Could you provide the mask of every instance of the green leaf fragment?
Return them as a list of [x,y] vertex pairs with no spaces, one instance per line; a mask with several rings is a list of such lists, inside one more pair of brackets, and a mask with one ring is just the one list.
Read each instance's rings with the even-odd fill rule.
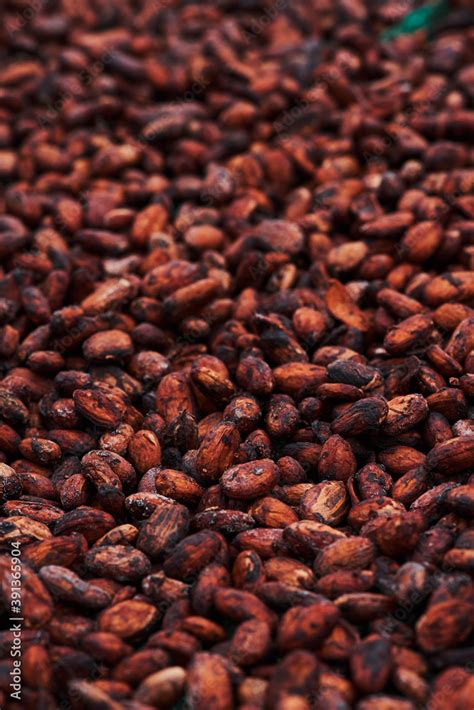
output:
[[430,33],[449,10],[449,4],[448,0],[438,0],[437,2],[418,8],[407,15],[403,20],[393,27],[386,30],[382,33],[382,40],[390,40],[404,34],[410,34],[423,29]]

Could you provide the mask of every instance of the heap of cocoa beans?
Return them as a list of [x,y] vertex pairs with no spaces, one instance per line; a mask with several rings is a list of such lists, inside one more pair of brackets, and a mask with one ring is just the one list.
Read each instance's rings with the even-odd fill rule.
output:
[[458,4],[431,33],[420,31],[388,41],[381,39],[415,4],[387,0],[4,0],[0,47],[0,621],[0,706],[5,710],[350,710],[472,710],[474,706],[474,270],[474,22],[468,4]]

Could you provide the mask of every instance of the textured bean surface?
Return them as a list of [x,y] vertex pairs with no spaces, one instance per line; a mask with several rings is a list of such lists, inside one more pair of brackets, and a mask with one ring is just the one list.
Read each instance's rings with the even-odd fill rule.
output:
[[[0,36],[0,599],[0,707],[9,710],[185,710],[474,710],[474,418],[474,16],[470,2],[456,0],[429,37],[423,31],[386,41],[380,36],[420,2],[361,0],[4,0]],[[22,614],[20,703],[12,694],[11,616]],[[13,550],[21,550],[21,609],[15,604]]]

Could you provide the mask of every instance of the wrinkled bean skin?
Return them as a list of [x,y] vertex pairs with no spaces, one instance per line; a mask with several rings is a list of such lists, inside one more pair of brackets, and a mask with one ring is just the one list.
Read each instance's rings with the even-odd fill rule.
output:
[[474,276],[474,8],[465,0],[437,3],[432,27],[397,35],[396,25],[414,9],[419,20],[427,3],[363,0],[238,0],[227,2],[184,0],[5,0],[1,7],[0,124],[0,611],[4,620],[21,617],[21,669],[12,653],[16,640],[7,622],[0,633],[0,709],[129,710],[472,710],[474,706]]

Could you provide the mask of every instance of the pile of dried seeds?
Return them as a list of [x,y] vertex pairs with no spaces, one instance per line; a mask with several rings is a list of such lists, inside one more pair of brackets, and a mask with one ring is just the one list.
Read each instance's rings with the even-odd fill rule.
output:
[[[469,7],[460,5],[429,40],[420,32],[385,43],[376,38],[406,13],[406,3],[353,0],[136,0],[5,0],[0,79],[0,604],[4,631],[0,633],[0,707],[27,710],[136,710],[189,708],[196,710],[471,710],[474,706],[474,529],[474,426],[471,407],[474,394],[474,31]],[[20,666],[9,622],[21,615]]]

